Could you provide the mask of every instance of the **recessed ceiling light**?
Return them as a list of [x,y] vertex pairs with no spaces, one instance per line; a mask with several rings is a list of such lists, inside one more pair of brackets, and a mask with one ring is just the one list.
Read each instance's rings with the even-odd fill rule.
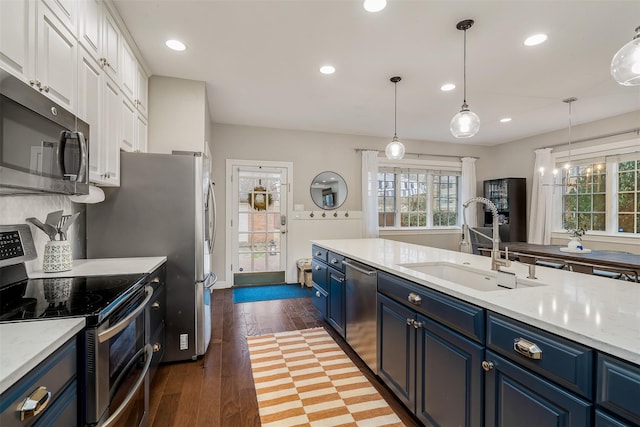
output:
[[524,44],[526,46],[534,46],[542,43],[546,41],[547,39],[547,35],[545,34],[535,34],[525,39]]
[[452,83],[445,83],[447,84],[443,84],[440,89],[442,91],[450,91],[454,89],[455,89],[456,85]]
[[500,122],[503,123],[507,123],[513,120],[511,119],[513,118],[507,117],[500,119]]
[[324,74],[333,74],[335,71],[335,67],[334,67],[330,65],[325,65],[320,68],[320,72]]
[[378,12],[384,9],[385,8],[387,3],[386,0],[364,0],[363,6],[366,11],[371,12]]
[[174,39],[170,39],[165,42],[166,46],[173,50],[178,51],[184,51],[186,48],[185,44],[179,41]]

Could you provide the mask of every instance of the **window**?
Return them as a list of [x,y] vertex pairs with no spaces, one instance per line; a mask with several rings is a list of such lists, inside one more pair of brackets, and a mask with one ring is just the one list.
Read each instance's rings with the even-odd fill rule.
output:
[[378,175],[378,210],[380,227],[423,228],[456,226],[458,222],[459,190],[459,177],[454,171],[434,171],[426,169],[406,169],[387,167],[380,167]]
[[580,228],[605,234],[623,236],[640,235],[640,150],[640,139],[631,140],[583,148],[574,153],[573,160],[569,158],[568,153],[557,153],[555,161],[558,167],[566,161],[571,160],[572,167],[564,170],[562,191],[556,193],[556,231]]

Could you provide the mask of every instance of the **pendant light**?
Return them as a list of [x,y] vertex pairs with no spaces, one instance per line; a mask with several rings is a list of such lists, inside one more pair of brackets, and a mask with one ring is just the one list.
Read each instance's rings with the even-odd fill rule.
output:
[[469,19],[458,22],[456,29],[464,31],[464,48],[463,61],[464,65],[463,72],[463,80],[464,84],[463,89],[463,103],[460,112],[453,117],[450,124],[450,130],[453,136],[457,138],[466,138],[474,136],[478,132],[480,125],[480,119],[475,113],[469,110],[469,107],[466,101],[466,31],[474,25],[474,20]]
[[614,56],[611,63],[611,74],[616,81],[621,85],[630,86],[640,85],[640,25],[635,30],[636,33],[632,40],[623,46]]
[[389,79],[394,83],[394,135],[392,141],[386,146],[385,153],[387,158],[393,160],[399,160],[403,158],[405,153],[405,148],[403,144],[398,140],[397,135],[397,83],[401,81],[401,77],[395,76]]

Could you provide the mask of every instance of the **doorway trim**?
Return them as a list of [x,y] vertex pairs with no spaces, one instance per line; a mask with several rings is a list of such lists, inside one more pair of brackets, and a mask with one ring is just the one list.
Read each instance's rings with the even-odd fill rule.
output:
[[[232,227],[232,221],[234,218],[234,198],[232,177],[235,168],[250,167],[281,168],[286,169],[287,189],[287,194],[285,206],[285,210],[287,218],[287,232],[283,235],[288,248],[289,244],[289,226],[293,209],[293,162],[251,160],[233,159],[227,159],[225,175],[226,187],[225,203],[226,221],[225,227],[226,235],[226,242],[225,256],[226,262],[225,269],[229,273],[225,275],[230,279],[230,288],[233,284],[233,273],[232,265],[234,258],[234,227]],[[289,272],[291,269],[286,256],[284,260],[285,266],[285,280],[290,281]]]

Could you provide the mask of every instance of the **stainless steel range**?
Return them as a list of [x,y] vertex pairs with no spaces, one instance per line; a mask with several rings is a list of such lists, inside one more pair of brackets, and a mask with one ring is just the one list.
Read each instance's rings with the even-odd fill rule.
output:
[[0,322],[32,321],[68,317],[85,317],[87,327],[80,335],[78,360],[84,361],[84,367],[79,374],[79,424],[87,426],[143,426],[147,424],[148,402],[146,382],[153,354],[153,348],[148,342],[145,309],[153,294],[152,280],[160,280],[147,274],[29,279],[23,261],[36,258],[28,225],[0,226]]

